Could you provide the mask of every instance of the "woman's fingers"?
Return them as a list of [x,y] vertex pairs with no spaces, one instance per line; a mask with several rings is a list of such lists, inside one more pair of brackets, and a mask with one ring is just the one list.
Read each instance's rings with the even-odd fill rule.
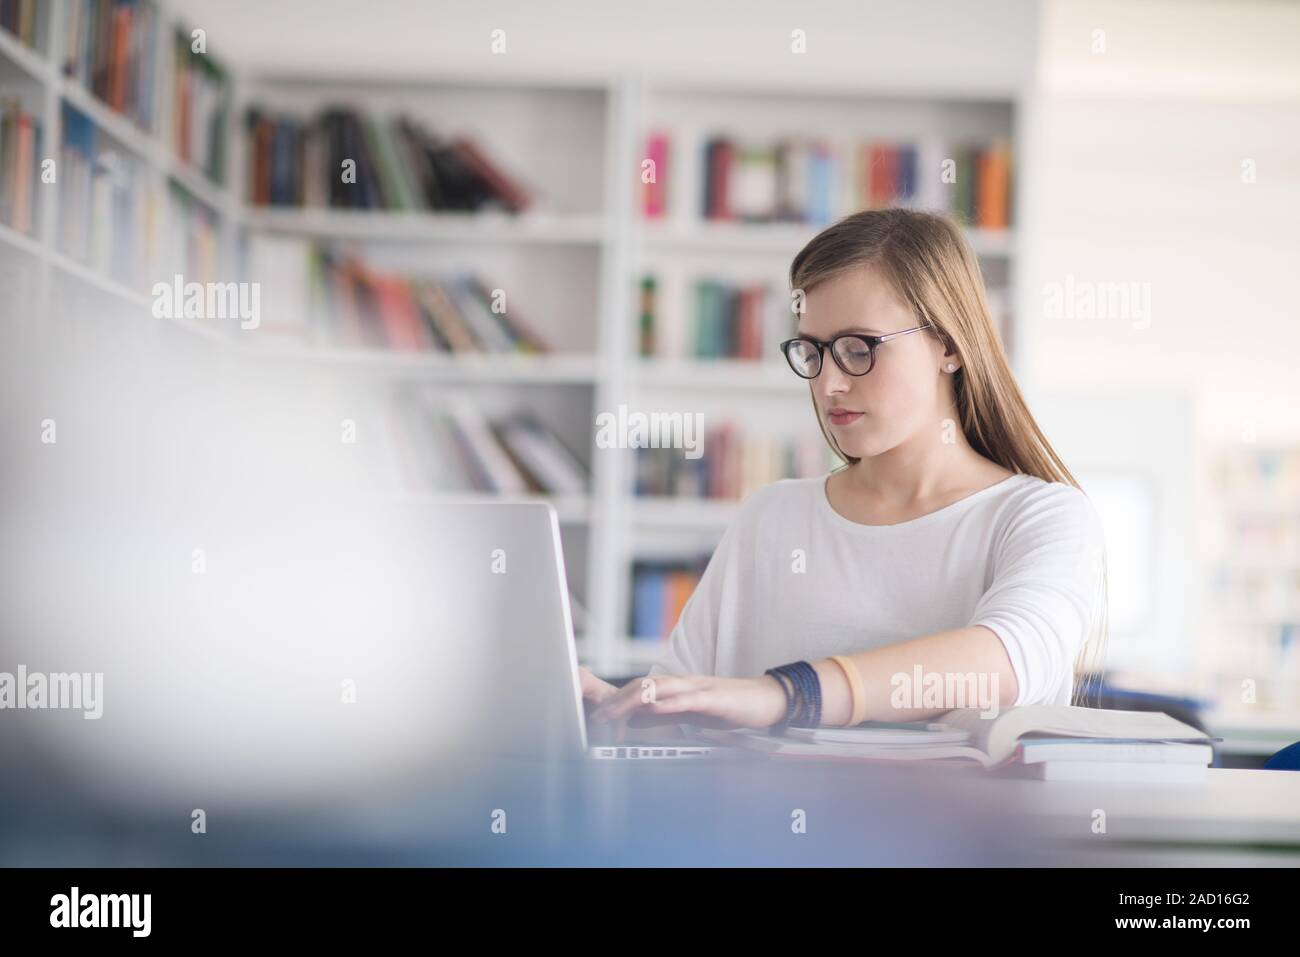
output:
[[579,666],[580,689],[584,700],[599,704],[618,692],[617,687],[601,679],[585,667]]
[[615,720],[641,708],[689,690],[695,687],[695,676],[682,676],[662,675],[632,680],[622,687],[616,694],[605,700],[592,716],[597,721]]

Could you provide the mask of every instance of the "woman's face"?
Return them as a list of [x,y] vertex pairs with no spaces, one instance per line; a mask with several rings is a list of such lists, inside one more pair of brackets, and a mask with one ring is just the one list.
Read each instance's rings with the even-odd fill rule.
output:
[[[809,382],[821,417],[846,456],[867,458],[885,453],[929,429],[939,435],[946,412],[949,386],[943,371],[946,362],[959,362],[955,356],[944,357],[940,340],[928,331],[919,331],[879,344],[873,369],[864,376],[849,376],[834,362],[829,348],[824,351],[820,374]],[[864,266],[847,271],[814,287],[805,297],[806,311],[799,321],[798,332],[826,342],[845,331],[885,335],[922,324],[874,267]],[[838,408],[859,414],[843,416],[831,415]]]

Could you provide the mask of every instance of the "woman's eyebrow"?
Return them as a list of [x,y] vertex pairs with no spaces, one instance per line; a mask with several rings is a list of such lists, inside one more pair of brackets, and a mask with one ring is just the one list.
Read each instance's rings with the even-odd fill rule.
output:
[[[873,328],[862,326],[849,326],[837,330],[836,332],[832,333],[831,338],[837,335],[849,333],[863,333],[873,335],[881,335],[885,334]],[[811,339],[816,338],[809,333],[801,331],[797,337]]]
[[849,333],[863,333],[877,335],[884,334],[877,330],[867,326],[845,326],[835,331],[831,336]]

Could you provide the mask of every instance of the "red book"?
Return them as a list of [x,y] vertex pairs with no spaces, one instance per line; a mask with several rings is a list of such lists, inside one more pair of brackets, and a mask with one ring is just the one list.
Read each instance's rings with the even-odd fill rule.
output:
[[253,201],[258,204],[269,204],[271,192],[270,188],[271,150],[273,127],[271,121],[261,117],[257,122],[254,135]]
[[889,148],[881,144],[873,144],[869,151],[869,167],[870,171],[869,190],[869,200],[871,208],[879,208],[888,205],[892,195],[891,190],[889,164]]
[[651,134],[647,140],[645,158],[652,162],[656,181],[644,184],[643,211],[646,218],[655,219],[663,218],[666,213],[666,178],[668,174],[668,138],[666,134],[656,132]]
[[730,220],[734,218],[729,197],[731,173],[734,160],[734,146],[729,140],[717,139],[710,142],[708,156],[708,170],[709,198],[707,219]]
[[393,276],[382,276],[373,278],[379,314],[389,344],[396,349],[414,351],[429,349],[432,345],[431,337],[413,300],[408,285],[402,278]]
[[127,50],[128,50],[131,13],[128,7],[119,7],[113,13],[113,37],[110,60],[109,89],[108,104],[121,113],[125,106]]
[[32,118],[27,114],[20,111],[17,115],[17,152],[14,176],[14,200],[12,225],[17,231],[27,234],[32,232],[31,211],[33,168],[33,137]]

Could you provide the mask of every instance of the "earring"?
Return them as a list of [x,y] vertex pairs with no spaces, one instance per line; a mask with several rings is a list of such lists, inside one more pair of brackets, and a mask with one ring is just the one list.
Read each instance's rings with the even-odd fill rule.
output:
[[955,364],[950,362],[946,366],[946,370],[949,372],[953,372],[956,368]]

